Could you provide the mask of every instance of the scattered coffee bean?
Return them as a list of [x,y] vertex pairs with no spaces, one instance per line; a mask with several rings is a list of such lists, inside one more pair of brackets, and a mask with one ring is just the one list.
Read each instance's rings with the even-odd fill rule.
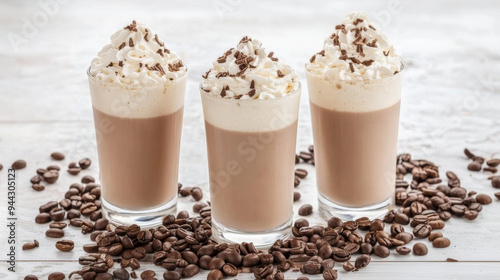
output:
[[197,265],[193,264],[190,264],[184,268],[183,269],[181,273],[182,277],[188,278],[193,276],[199,273],[200,269]]
[[233,277],[237,276],[238,275],[238,271],[235,265],[231,263],[226,263],[222,268],[222,270],[226,276]]
[[[24,280],[36,280],[40,279],[36,276],[31,274],[26,276],[25,276]],[[1,171],[1,167],[0,169]]]
[[140,274],[140,277],[143,279],[151,278],[157,275],[156,274],[153,270],[146,270],[144,271]]
[[428,238],[429,242],[430,240],[431,242],[440,237],[443,237],[443,234],[441,232],[437,232],[433,231],[433,233],[432,231]]
[[390,254],[390,252],[388,248],[384,246],[380,245],[375,245],[373,248],[373,253],[379,257],[384,258],[388,257]]
[[208,206],[208,204],[207,203],[198,201],[199,202],[196,202],[193,206],[193,212],[195,213],[199,213],[201,209],[202,209]]
[[60,240],[56,242],[55,247],[59,250],[64,252],[68,252],[73,250],[74,246],[74,242],[70,240]]
[[54,272],[50,274],[49,273],[48,280],[61,280],[65,279],[65,275],[63,273],[59,272]]
[[432,230],[432,227],[428,224],[420,224],[416,226],[413,231],[413,235],[418,238],[427,238],[430,234]]
[[299,192],[295,191],[294,192],[293,201],[295,202],[299,200],[300,200],[301,196],[301,194]]
[[212,270],[207,276],[207,280],[222,280],[224,275],[223,274],[220,270]]
[[446,261],[449,262],[457,262],[459,261],[453,258],[447,258]]
[[486,164],[491,167],[498,167],[496,166],[500,165],[500,159],[491,159],[487,161]]
[[14,162],[11,167],[13,167],[11,168],[17,170],[24,169],[26,166],[26,162],[23,160],[18,160]]
[[496,188],[500,188],[500,176],[496,176],[492,178],[491,181],[492,187]]
[[35,219],[35,222],[39,224],[47,223],[47,222],[51,221],[50,214],[48,213],[43,212],[43,213],[38,214]]
[[477,202],[483,205],[486,205],[491,203],[492,201],[491,197],[485,194],[480,194],[476,196],[476,198]]
[[437,248],[444,248],[449,247],[451,242],[450,241],[448,238],[444,237],[438,237],[432,241],[432,245]]
[[67,172],[72,175],[78,175],[81,171],[82,169],[79,167],[75,167],[77,166],[69,168],[68,168]]
[[191,191],[191,195],[195,201],[200,201],[203,197],[203,193],[201,189],[202,188],[197,187],[193,187]]
[[54,238],[62,238],[64,235],[64,231],[61,229],[55,228],[51,228],[47,230],[45,234],[47,237]]
[[351,262],[347,261],[345,262],[344,262],[342,266],[345,271],[349,272],[356,271],[356,268]]
[[64,159],[65,158],[64,154],[63,154],[59,152],[53,152],[51,155],[52,159],[56,160],[60,160],[59,161]]
[[32,187],[35,191],[43,191],[45,188],[45,186],[38,184],[33,184]]
[[299,209],[298,214],[301,216],[306,216],[311,215],[313,211],[313,207],[309,204],[303,204]]
[[114,268],[113,275],[114,277],[120,280],[129,280],[130,276],[129,272],[126,269],[122,268],[116,268],[115,270]]
[[[337,270],[332,269],[328,269],[323,272],[323,279],[326,280],[336,280],[338,278],[338,274]],[[303,280],[309,280],[308,278],[304,277],[301,278],[306,278],[306,279]]]
[[91,160],[88,158],[83,158],[85,159],[81,159],[78,163],[81,169],[87,169],[91,164]]
[[[46,169],[46,171],[60,171],[60,167],[56,165],[49,165]],[[38,175],[44,175],[42,174],[46,172],[44,172]],[[38,174],[38,169],[37,172]]]
[[180,280],[181,278],[181,276],[179,272],[175,271],[167,271],[163,273],[163,278],[166,280]]
[[34,242],[30,242],[23,244],[22,249],[23,250],[29,250],[33,249],[40,246],[39,245],[39,244],[37,240],[32,241]]
[[496,198],[500,200],[500,192],[497,192],[494,194]]
[[366,254],[361,254],[355,261],[355,265],[356,269],[364,268],[365,267],[370,263],[371,259],[371,257],[370,256]]
[[420,242],[415,244],[414,243],[413,250],[414,255],[421,256],[423,256],[427,254],[428,253],[428,249],[426,245]]
[[295,171],[295,176],[300,177],[298,178],[302,179],[306,178],[308,174],[307,170],[299,168],[298,167]]
[[469,169],[467,170],[474,171],[480,171],[482,167],[482,163],[481,163],[478,161],[473,161],[473,162],[469,164],[467,168]]
[[85,184],[92,183],[96,182],[95,181],[94,177],[93,177],[89,175],[86,175],[82,177],[81,182]]
[[298,187],[300,185],[300,181],[301,182],[299,177],[297,176],[295,176],[294,179],[294,187]]
[[498,169],[494,167],[484,167],[483,170],[485,172],[497,173],[498,171]]

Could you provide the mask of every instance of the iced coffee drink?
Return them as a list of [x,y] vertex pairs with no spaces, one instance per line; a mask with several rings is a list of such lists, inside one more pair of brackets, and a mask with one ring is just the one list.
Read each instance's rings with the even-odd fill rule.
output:
[[237,46],[223,53],[203,77],[200,90],[202,99],[205,122],[208,156],[212,213],[212,223],[214,234],[218,239],[239,243],[243,241],[252,242],[258,246],[264,246],[272,243],[278,238],[284,238],[290,233],[293,211],[294,156],[295,152],[300,85],[296,72],[289,66],[263,48],[258,40],[244,37]]
[[135,21],[112,35],[110,44],[106,45],[92,62],[89,71],[89,81],[97,140],[100,179],[102,186],[102,195],[103,211],[111,221],[121,224],[136,223],[145,226],[161,223],[163,216],[176,210],[178,183],[178,166],[184,98],[187,76],[187,70],[177,55],[168,49],[158,36],[146,25]]
[[372,25],[365,14],[357,13],[346,17],[325,41],[323,50],[312,56],[306,67],[306,72],[311,110],[315,153],[315,162],[321,212],[329,216],[335,216],[350,220],[365,216],[372,218],[383,215],[392,205],[395,186],[395,175],[399,117],[401,94],[401,77],[402,65],[400,57],[379,28]]

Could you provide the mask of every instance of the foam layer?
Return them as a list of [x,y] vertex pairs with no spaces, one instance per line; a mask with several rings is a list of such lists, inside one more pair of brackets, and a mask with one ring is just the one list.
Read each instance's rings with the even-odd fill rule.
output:
[[89,76],[89,83],[93,106],[100,111],[109,115],[125,118],[148,118],[161,116],[170,114],[175,112],[183,107],[187,76],[186,74],[168,83],[159,83],[147,85],[129,85],[110,83],[101,80],[95,77]]
[[236,47],[227,51],[213,63],[213,67],[203,76],[202,88],[207,92],[215,96],[228,99],[232,98],[237,99],[274,99],[283,97],[295,91],[298,84],[298,75],[291,67],[275,57],[273,52],[267,52],[259,41],[245,36]]
[[401,100],[401,84],[402,77],[401,73],[384,78],[366,81],[346,81],[332,80],[306,71],[306,76],[308,87],[309,98],[311,102],[318,106],[331,110],[349,112],[366,112],[383,109],[393,105]]
[[92,60],[89,73],[92,76],[104,82],[115,84],[125,84],[127,85],[140,84],[170,83],[169,82],[183,76],[187,74],[187,69],[175,52],[170,51],[154,32],[146,25],[140,22],[133,21],[131,24],[119,30],[112,35],[110,44],[105,45],[95,58]]
[[294,123],[298,118],[298,112],[300,97],[300,83],[298,83],[296,90],[284,97],[277,99],[268,99],[264,100],[258,99],[251,99],[241,100],[232,98],[230,99],[221,98],[205,91],[200,88],[205,120],[215,126],[227,130],[247,132],[258,132],[273,131],[281,129]]
[[312,73],[323,76],[331,80],[373,80],[392,76],[400,71],[402,65],[400,56],[388,40],[379,27],[374,27],[365,13],[353,13],[344,18],[340,25],[336,26],[334,32],[324,41],[323,50],[312,56],[310,60],[306,65],[306,69]]

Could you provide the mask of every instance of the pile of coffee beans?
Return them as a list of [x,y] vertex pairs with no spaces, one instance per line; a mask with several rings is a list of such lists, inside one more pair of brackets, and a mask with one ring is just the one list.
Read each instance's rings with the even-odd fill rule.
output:
[[[83,280],[122,279],[159,279],[155,271],[147,270],[138,275],[135,271],[141,267],[141,261],[152,259],[153,264],[164,268],[163,279],[170,280],[193,277],[202,270],[210,270],[206,279],[219,280],[225,277],[235,277],[240,273],[253,273],[255,279],[283,280],[285,271],[296,271],[309,275],[321,275],[326,280],[338,279],[338,272],[334,267],[338,262],[346,272],[355,272],[369,265],[373,257],[386,258],[394,251],[400,255],[424,256],[429,252],[425,239],[436,248],[447,248],[452,242],[437,230],[445,228],[445,222],[454,217],[464,217],[470,220],[477,218],[483,206],[493,202],[490,196],[465,189],[461,184],[460,179],[454,172],[446,171],[447,183],[443,185],[438,166],[428,160],[413,160],[410,154],[402,154],[397,157],[396,208],[391,211],[382,219],[363,218],[345,222],[335,217],[329,219],[325,225],[310,225],[308,220],[300,218],[295,221],[292,230],[293,237],[286,240],[278,240],[266,251],[256,249],[252,242],[239,244],[217,243],[211,239],[211,202],[202,202],[203,193],[200,187],[184,187],[179,182],[179,195],[183,197],[191,196],[194,200],[193,211],[198,215],[192,218],[186,210],[164,218],[161,226],[150,229],[141,229],[138,225],[114,226],[101,216],[100,187],[91,176],[84,176],[80,183],[73,183],[61,201],[52,201],[40,206],[40,213],[34,220],[38,223],[50,223],[46,236],[63,239],[68,220],[71,226],[80,227],[83,234],[89,233],[92,242],[82,246],[87,255],[78,258],[82,269],[70,273],[69,277],[80,275]],[[296,158],[297,163],[314,164],[314,149],[312,145],[307,152],[301,152]],[[56,249],[65,252],[71,251],[75,245],[73,241],[60,239],[56,243]],[[301,216],[311,215],[314,207],[305,203],[298,211]],[[304,179],[307,175],[307,170],[297,168],[295,172],[296,180]],[[50,280],[63,279],[65,274],[55,272],[48,276]],[[24,246],[28,249],[38,246],[37,240]],[[90,165],[89,161],[79,162],[79,168]],[[404,225],[409,225],[414,229],[410,232],[406,231]],[[300,199],[300,193],[295,192],[294,200]],[[24,279],[39,279],[31,274]],[[421,242],[408,246],[415,239]],[[309,280],[306,276],[297,280]],[[450,258],[446,261],[457,261]]]

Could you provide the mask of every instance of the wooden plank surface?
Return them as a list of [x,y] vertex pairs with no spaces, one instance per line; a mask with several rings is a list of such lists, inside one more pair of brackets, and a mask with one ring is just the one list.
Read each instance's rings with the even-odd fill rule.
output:
[[[31,251],[18,251],[18,272],[10,275],[6,270],[6,229],[2,227],[0,245],[0,279],[13,279],[29,273],[44,275],[57,270],[68,272],[78,268],[77,259],[83,253],[81,246],[90,241],[75,228],[67,228],[66,237],[74,239],[77,245],[72,253],[58,252],[54,247],[55,241],[43,236],[47,225],[35,225],[33,221],[41,204],[50,200],[59,200],[70,184],[86,174],[97,176],[98,169],[90,101],[85,71],[91,60],[113,32],[135,18],[144,20],[163,37],[169,47],[180,54],[190,71],[186,99],[180,170],[180,181],[186,185],[200,185],[208,196],[206,155],[202,111],[197,89],[201,75],[222,52],[231,47],[244,35],[256,37],[279,57],[287,61],[299,71],[303,85],[298,134],[298,150],[305,150],[312,141],[308,103],[303,70],[304,61],[321,48],[323,40],[342,17],[351,11],[363,9],[380,22],[406,60],[400,131],[399,151],[431,160],[440,166],[442,177],[447,170],[456,171],[466,188],[492,196],[494,191],[484,173],[470,173],[466,168],[468,162],[462,152],[464,146],[487,158],[500,156],[500,78],[497,69],[500,58],[495,52],[500,40],[494,29],[500,22],[494,8],[499,5],[494,1],[468,2],[444,1],[357,1],[355,5],[349,1],[290,1],[272,5],[262,1],[187,1],[159,2],[137,5],[113,1],[100,2],[90,1],[58,4],[58,11],[16,50],[6,35],[12,33],[22,35],[23,19],[32,19],[35,14],[43,10],[37,1],[11,1],[0,3],[0,29],[4,35],[0,42],[0,162],[6,167],[19,157],[28,161],[28,167],[17,174],[18,222],[17,241],[21,244],[37,238],[41,247]],[[500,218],[500,202],[494,198],[493,204],[485,206],[477,220],[452,219],[442,231],[453,243],[448,249],[432,249],[426,257],[392,255],[385,259],[373,258],[373,264],[358,273],[341,273],[342,279],[416,279],[431,274],[433,278],[454,279],[498,279],[500,270]],[[39,193],[31,190],[29,180],[37,168],[55,163],[48,155],[55,150],[63,151],[68,158],[59,165],[64,168],[69,162],[88,156],[95,160],[91,168],[74,177],[63,172],[58,182]],[[314,167],[304,166],[310,173],[297,189],[303,196],[294,206],[295,213],[303,202],[311,203],[316,211],[311,218],[312,223],[324,222],[317,212]],[[6,168],[0,172],[0,221],[6,221]],[[178,209],[190,210],[193,200],[181,197]],[[214,7],[219,3],[226,3],[226,13]],[[447,257],[458,259],[458,263],[444,263]],[[251,279],[252,275],[243,275],[237,279]],[[396,11],[389,7],[400,4],[400,9]],[[299,276],[290,274],[290,280]],[[195,279],[205,279],[204,274]],[[110,14],[112,8],[118,12]]]

